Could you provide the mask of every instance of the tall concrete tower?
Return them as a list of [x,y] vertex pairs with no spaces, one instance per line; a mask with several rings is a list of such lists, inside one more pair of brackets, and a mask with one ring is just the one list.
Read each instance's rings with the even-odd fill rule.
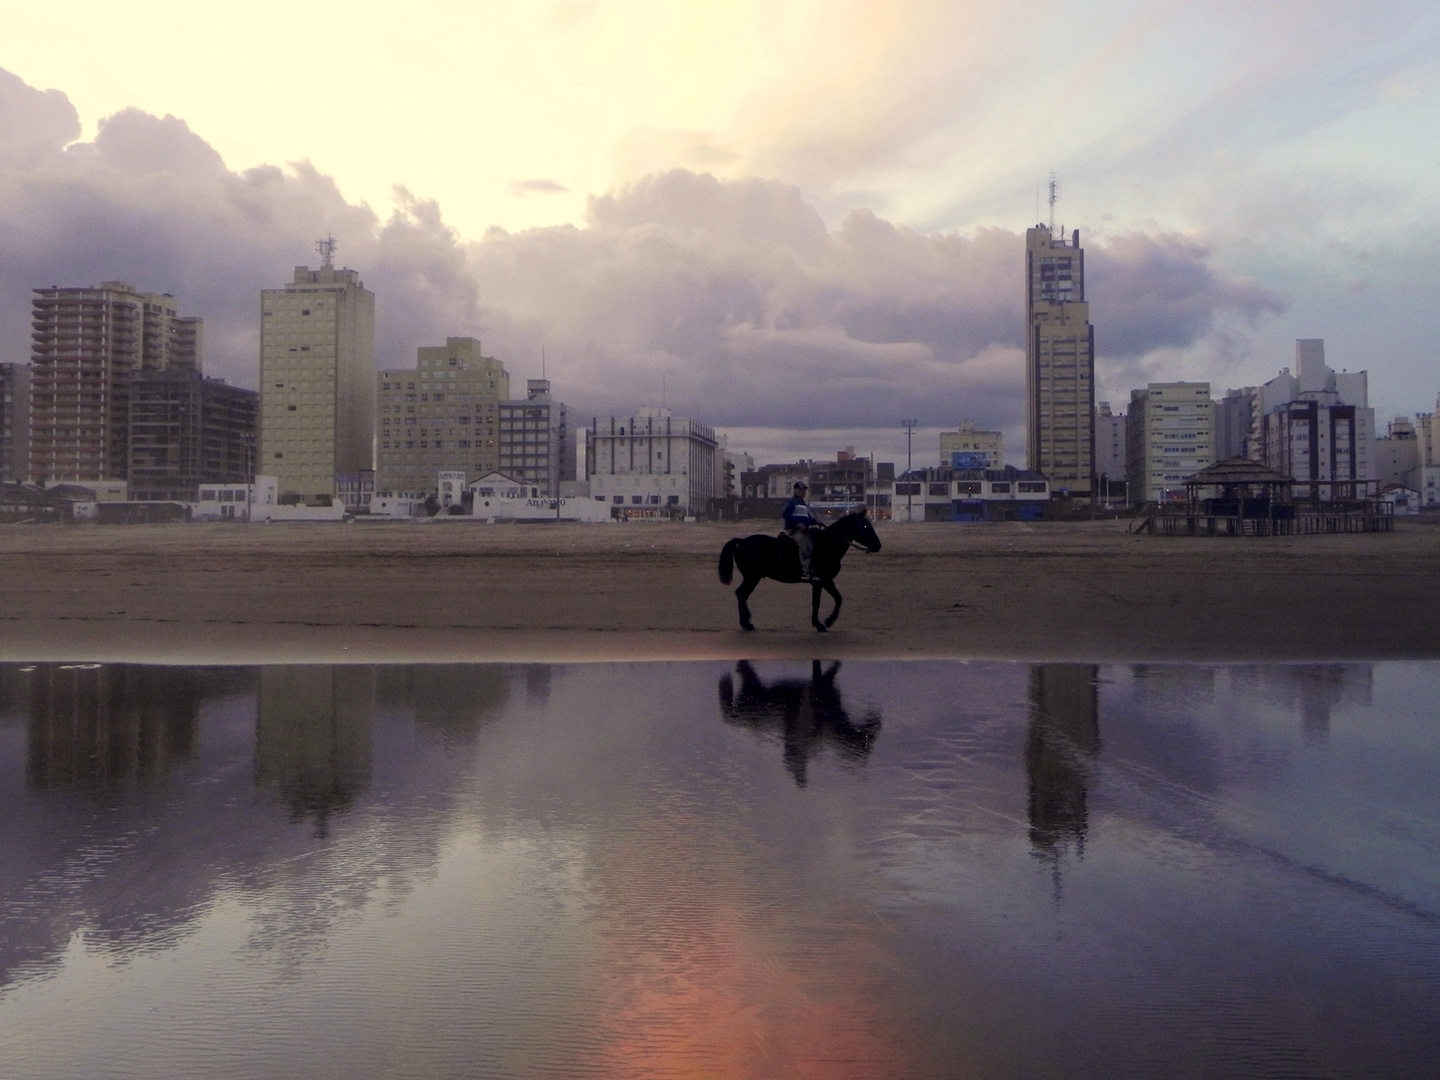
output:
[[365,289],[356,271],[329,266],[332,243],[321,242],[326,265],[318,269],[295,267],[293,281],[278,289],[261,291],[261,436],[257,472],[278,477],[280,494],[311,500],[332,497],[336,491],[336,474],[373,469],[374,361],[374,295]]
[[1094,479],[1094,334],[1085,297],[1084,258],[1077,229],[1069,240],[1044,223],[1026,230],[1026,302],[1027,466],[1049,478],[1052,492],[1068,490],[1072,496],[1090,498]]

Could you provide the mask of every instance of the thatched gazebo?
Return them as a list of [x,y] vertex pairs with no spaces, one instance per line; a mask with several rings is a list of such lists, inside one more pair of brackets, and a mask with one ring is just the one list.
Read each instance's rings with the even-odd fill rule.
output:
[[[1291,506],[1291,491],[1295,483],[1294,479],[1257,461],[1241,456],[1235,456],[1202,469],[1184,482],[1191,514],[1200,512],[1208,516],[1250,518],[1293,517]],[[1206,488],[1217,491],[1216,497],[1200,499]],[[1281,507],[1287,508],[1278,515],[1274,512]]]

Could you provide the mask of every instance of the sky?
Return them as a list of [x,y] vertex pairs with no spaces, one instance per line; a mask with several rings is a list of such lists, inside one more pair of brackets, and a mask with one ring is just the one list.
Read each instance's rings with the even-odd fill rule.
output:
[[1440,7],[1422,2],[1100,0],[1084,5],[1018,0],[667,3],[566,0],[531,2],[219,6],[157,2],[117,19],[114,7],[82,0],[62,6],[0,3],[0,361],[27,359],[29,290],[118,278],[177,297],[180,311],[207,319],[207,372],[253,388],[258,374],[258,290],[282,284],[328,232],[377,297],[377,366],[409,365],[417,346],[473,334],[520,382],[544,372],[582,418],[662,404],[710,423],[761,461],[827,456],[844,446],[904,461],[903,419],[918,420],[915,464],[929,462],[937,433],[966,419],[1006,432],[1007,459],[1023,464],[1023,233],[1050,214],[1041,190],[1057,176],[1056,226],[1081,230],[1097,349],[1098,396],[1120,407],[1147,380],[1206,379],[1215,391],[1262,382],[1293,361],[1294,338],[1324,338],[1332,367],[1367,371],[1378,422],[1434,408],[1440,377],[1433,253],[1440,238]]

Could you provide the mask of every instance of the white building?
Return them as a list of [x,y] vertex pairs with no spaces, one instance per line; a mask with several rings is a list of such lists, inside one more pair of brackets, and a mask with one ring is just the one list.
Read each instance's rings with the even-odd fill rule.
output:
[[1258,389],[1257,429],[1253,442],[1261,462],[1295,479],[1294,497],[1327,500],[1364,498],[1375,485],[1373,468],[1374,414],[1368,403],[1368,372],[1335,372],[1325,363],[1322,339],[1301,339],[1296,342],[1296,374],[1287,369]]
[[541,520],[607,522],[614,520],[608,504],[580,493],[583,489],[572,483],[566,485],[568,490],[575,493],[552,497],[545,494],[539,486],[496,472],[491,472],[470,483],[467,488],[471,499],[471,516],[490,521],[537,521]]
[[669,519],[703,515],[716,491],[718,444],[712,428],[688,418],[673,416],[668,409],[646,408],[629,417],[596,418],[586,435],[586,465],[592,499],[607,501],[615,518]]
[[1050,499],[1050,485],[1042,474],[1009,466],[1001,470],[940,468],[911,471],[894,480],[890,510],[891,520],[898,522],[942,521],[947,522],[969,522],[1040,519]]
[[202,484],[199,489],[197,502],[192,506],[191,520],[269,521],[277,508],[279,488],[278,477],[257,475],[253,484]]
[[1418,444],[1418,463],[1407,476],[1406,485],[1420,493],[1421,506],[1426,507],[1440,506],[1440,395],[1437,395],[1436,406],[1434,413],[1420,413],[1416,415],[1415,428]]
[[1133,390],[1126,420],[1126,473],[1129,501],[1135,505],[1185,497],[1184,480],[1214,463],[1214,403],[1210,398],[1210,383],[1149,383],[1145,390]]
[[373,470],[374,360],[374,295],[365,289],[355,270],[333,268],[327,263],[317,270],[296,266],[293,281],[281,288],[261,291],[260,470],[280,478],[281,494],[318,502],[335,495],[337,473]]

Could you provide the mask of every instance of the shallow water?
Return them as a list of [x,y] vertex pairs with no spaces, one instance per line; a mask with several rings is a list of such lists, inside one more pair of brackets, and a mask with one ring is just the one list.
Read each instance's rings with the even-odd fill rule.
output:
[[0,664],[0,1077],[639,1077],[1430,1076],[1440,1064],[1440,662],[1202,667],[849,662],[844,664],[192,668]]

